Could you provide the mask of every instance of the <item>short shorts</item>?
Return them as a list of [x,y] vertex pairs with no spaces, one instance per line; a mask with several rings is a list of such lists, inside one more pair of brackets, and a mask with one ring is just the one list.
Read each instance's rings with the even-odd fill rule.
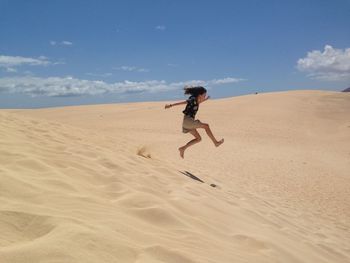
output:
[[190,116],[184,115],[183,123],[182,125],[183,133],[187,133],[192,130],[199,128],[202,124],[200,120],[196,120]]

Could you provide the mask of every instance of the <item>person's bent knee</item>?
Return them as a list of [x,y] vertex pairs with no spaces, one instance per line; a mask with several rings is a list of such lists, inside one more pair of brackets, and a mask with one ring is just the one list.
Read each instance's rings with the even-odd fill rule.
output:
[[199,142],[203,139],[199,136],[200,137],[196,137],[196,140]]
[[209,128],[209,124],[203,123],[201,124],[201,128],[208,129]]

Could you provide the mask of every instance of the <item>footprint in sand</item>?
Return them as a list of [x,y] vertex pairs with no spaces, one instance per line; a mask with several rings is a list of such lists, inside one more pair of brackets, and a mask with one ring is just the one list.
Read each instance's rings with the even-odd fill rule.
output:
[[145,146],[140,147],[137,151],[137,155],[141,156],[145,158],[150,159],[152,158],[151,153],[150,154],[149,149]]

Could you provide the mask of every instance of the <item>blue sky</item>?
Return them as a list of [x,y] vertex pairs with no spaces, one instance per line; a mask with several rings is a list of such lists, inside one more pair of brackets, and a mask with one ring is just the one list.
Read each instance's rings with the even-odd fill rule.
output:
[[31,108],[70,105],[138,101],[179,100],[184,98],[182,90],[183,85],[203,85],[207,87],[212,98],[219,98],[254,93],[298,89],[342,90],[350,85],[350,0],[344,0],[295,0],[286,1],[259,0],[233,1],[220,0],[212,1],[178,0],[120,1],[74,0],[47,1],[41,0],[0,0],[0,108]]

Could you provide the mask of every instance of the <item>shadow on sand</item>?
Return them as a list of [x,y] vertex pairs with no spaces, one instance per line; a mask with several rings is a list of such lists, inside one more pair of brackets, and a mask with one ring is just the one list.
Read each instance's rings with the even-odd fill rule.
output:
[[[205,182],[196,176],[191,173],[187,171],[179,171],[179,172],[192,179],[198,181],[202,183],[206,183]],[[211,187],[216,187],[218,186],[214,184],[210,184]]]

